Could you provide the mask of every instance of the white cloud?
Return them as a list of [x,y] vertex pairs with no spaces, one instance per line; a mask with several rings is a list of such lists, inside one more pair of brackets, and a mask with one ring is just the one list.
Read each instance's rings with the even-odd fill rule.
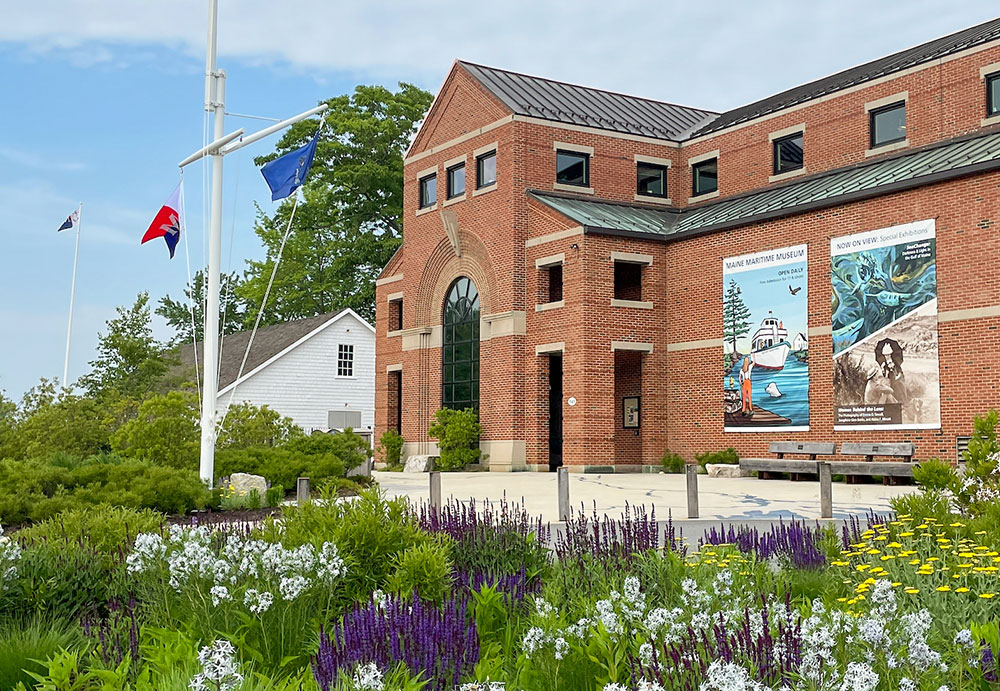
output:
[[[730,107],[990,18],[996,9],[989,0],[961,3],[927,0],[883,6],[860,0],[818,5],[782,0],[755,3],[729,2],[697,4],[572,0],[459,3],[428,0],[421,2],[332,2],[328,0],[223,0],[220,12],[220,66],[234,60],[312,72],[319,81],[335,73],[390,82],[404,78],[435,89],[456,57],[551,77],[714,109]],[[42,0],[6,7],[0,40],[52,56],[63,53],[76,64],[111,65],[133,61],[146,47],[157,46],[185,55],[189,61],[203,61],[207,13],[205,0]]]
[[87,168],[85,163],[70,161],[52,161],[46,160],[36,154],[21,150],[0,145],[0,158],[17,166],[35,171],[50,172],[54,171],[71,172],[81,171]]

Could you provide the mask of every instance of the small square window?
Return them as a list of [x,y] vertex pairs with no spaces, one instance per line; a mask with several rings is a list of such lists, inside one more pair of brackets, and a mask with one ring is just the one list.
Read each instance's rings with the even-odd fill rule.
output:
[[991,117],[996,115],[1000,115],[1000,71],[986,76],[986,109],[987,117]]
[[466,178],[465,171],[465,164],[463,163],[452,167],[447,170],[447,197],[450,199],[463,195],[465,191]]
[[477,157],[476,161],[477,167],[477,190],[482,188],[495,184],[497,177],[497,165],[496,150]]
[[614,261],[614,298],[619,300],[642,301],[642,289],[641,282],[643,265],[638,263]]
[[667,166],[649,163],[637,162],[637,195],[663,198],[667,198]]
[[718,189],[718,158],[713,158],[692,165],[692,196],[697,196],[717,191]]
[[353,369],[354,344],[338,344],[337,375],[341,377],[354,377]]
[[589,187],[589,155],[585,153],[557,150],[556,155],[557,160],[556,183],[561,184],[585,187]]
[[436,175],[431,175],[419,180],[420,208],[426,208],[432,206],[436,203]]
[[803,134],[801,132],[788,136],[773,140],[773,174],[776,175],[803,168],[804,163]]
[[870,111],[870,148],[874,148],[906,139],[906,104],[904,100],[884,107]]

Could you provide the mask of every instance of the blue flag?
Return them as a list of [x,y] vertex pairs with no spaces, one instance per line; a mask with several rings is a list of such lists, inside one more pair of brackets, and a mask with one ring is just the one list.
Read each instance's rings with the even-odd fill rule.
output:
[[272,202],[288,197],[299,187],[303,184],[313,162],[319,134],[318,129],[316,134],[308,144],[267,163],[261,168],[261,172],[272,193]]

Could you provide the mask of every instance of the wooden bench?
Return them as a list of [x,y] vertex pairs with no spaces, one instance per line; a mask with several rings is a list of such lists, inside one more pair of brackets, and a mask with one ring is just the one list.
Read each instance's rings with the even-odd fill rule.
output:
[[[769,447],[769,452],[775,455],[775,458],[740,458],[740,469],[750,471],[757,471],[758,477],[766,479],[771,478],[773,473],[791,473],[794,479],[798,479],[802,475],[809,475],[814,476],[819,474],[819,456],[833,456],[835,452],[835,443],[783,441],[785,442],[770,442]],[[786,455],[807,455],[809,460],[787,458]]]
[[[913,478],[913,466],[914,445],[908,442],[896,443],[866,443],[846,442],[841,445],[841,456],[864,456],[866,461],[837,461],[832,464],[834,472],[845,475],[847,483],[857,483],[862,476],[882,476],[884,482],[894,482],[896,478]],[[902,458],[902,461],[876,461],[875,458]]]

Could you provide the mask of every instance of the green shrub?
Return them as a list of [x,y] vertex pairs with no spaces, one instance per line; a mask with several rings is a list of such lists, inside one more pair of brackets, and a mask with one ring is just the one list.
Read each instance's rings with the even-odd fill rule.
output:
[[406,597],[417,596],[428,602],[441,603],[451,586],[452,563],[449,557],[448,546],[439,542],[424,542],[410,546],[395,558],[395,569],[387,583],[387,591]]
[[668,450],[666,450],[661,458],[660,463],[661,465],[667,473],[680,473],[684,471],[685,461],[679,454],[673,453]]
[[224,421],[219,433],[218,448],[245,448],[261,446],[277,446],[294,437],[302,434],[302,430],[289,419],[265,405],[259,407],[248,403],[239,403],[230,406],[225,415]]
[[913,476],[916,483],[924,490],[933,490],[937,491],[946,489],[952,485],[955,480],[956,474],[950,464],[937,458],[933,458],[916,465],[913,470]]
[[14,436],[15,446],[23,457],[40,457],[59,452],[70,454],[75,457],[87,456],[108,448],[109,442],[109,432],[105,422],[106,412],[98,402],[92,399],[71,395],[65,395],[50,404],[43,406],[17,426]]
[[110,438],[111,449],[132,459],[143,460],[174,468],[197,469],[200,446],[200,433],[198,403],[197,396],[190,392],[172,391],[164,395],[154,396],[146,400],[139,406],[136,417],[123,424]]
[[964,475],[960,478],[956,477],[952,487],[955,497],[955,503],[965,515],[973,517],[984,515],[996,510],[996,497],[1000,495],[1000,441],[997,434],[998,420],[998,412],[993,410],[984,415],[976,417],[973,426],[973,431],[964,458],[965,462]]
[[435,420],[428,430],[430,436],[438,440],[440,455],[437,469],[444,471],[463,470],[467,465],[480,461],[481,451],[477,443],[482,431],[476,411],[472,409],[458,410],[444,408],[435,412]]
[[404,439],[396,430],[388,429],[381,436],[378,445],[379,450],[383,453],[383,460],[389,468],[395,468],[401,465],[401,456]]
[[344,463],[346,470],[352,470],[370,459],[372,454],[369,442],[349,429],[334,433],[315,433],[308,436],[302,435],[293,437],[282,446],[284,449],[310,456],[326,454],[332,454],[338,458]]
[[46,542],[53,544],[80,541],[103,553],[110,554],[125,544],[131,543],[139,532],[156,532],[162,527],[164,517],[162,513],[147,509],[137,509],[102,505],[102,506],[72,509],[17,532],[18,539],[28,544]]
[[267,489],[265,496],[265,502],[268,507],[274,507],[279,506],[285,497],[285,489],[280,485],[273,485]]
[[707,464],[729,464],[734,465],[739,464],[739,453],[731,447],[724,450],[713,452],[705,452],[694,455],[698,464],[704,469]]
[[216,455],[215,473],[217,477],[226,477],[238,472],[248,473],[262,476],[273,486],[294,487],[298,477],[308,477],[315,483],[328,478],[346,476],[346,465],[339,457],[331,453],[308,455],[284,448],[257,447],[249,449],[220,449]]
[[46,670],[45,660],[56,655],[62,650],[76,651],[84,648],[84,642],[78,627],[71,626],[63,622],[37,618],[33,618],[25,625],[21,622],[7,621],[0,628],[0,690],[14,690],[20,682],[27,689],[35,689],[35,682],[29,672],[40,674]]

